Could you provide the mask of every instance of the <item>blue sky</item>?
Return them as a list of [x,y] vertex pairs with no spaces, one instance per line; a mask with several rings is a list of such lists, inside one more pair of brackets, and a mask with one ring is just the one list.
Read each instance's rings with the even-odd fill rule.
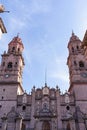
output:
[[3,20],[6,27],[8,33],[7,34],[3,34],[2,38],[0,40],[0,54],[2,54],[4,50],[7,50],[8,44],[12,39],[15,36],[19,33],[19,38],[20,36],[24,45],[24,50],[23,55],[25,60],[25,64],[23,76],[23,89],[28,91],[26,92],[30,92],[33,86],[40,87],[44,86],[45,80],[45,70],[47,70],[47,82],[48,86],[53,87],[59,86],[62,92],[63,92],[68,89],[69,85],[69,81],[68,68],[66,64],[67,63],[68,51],[67,47],[69,39],[73,30],[76,35],[82,40],[85,32],[87,28],[87,0],[0,0],[0,3],[4,5],[5,6],[5,10],[9,10],[11,12],[9,13],[4,13],[0,14]]

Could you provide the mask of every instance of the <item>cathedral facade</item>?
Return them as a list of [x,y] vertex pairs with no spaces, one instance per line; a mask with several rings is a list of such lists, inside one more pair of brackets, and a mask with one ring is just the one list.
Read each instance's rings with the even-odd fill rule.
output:
[[50,87],[45,83],[45,85],[41,88],[37,88],[33,87],[31,91],[31,94],[27,94],[23,89],[22,82],[22,76],[24,64],[24,60],[22,54],[24,47],[22,41],[18,36],[13,38],[11,42],[8,45],[8,50],[4,52],[1,56],[2,56],[0,67],[0,130],[87,130],[87,32],[86,32],[82,42],[73,32],[68,43],[68,45],[69,55],[67,60],[67,64],[69,68],[69,73],[70,85],[68,91],[63,94],[60,93],[60,90],[57,85],[55,89]]

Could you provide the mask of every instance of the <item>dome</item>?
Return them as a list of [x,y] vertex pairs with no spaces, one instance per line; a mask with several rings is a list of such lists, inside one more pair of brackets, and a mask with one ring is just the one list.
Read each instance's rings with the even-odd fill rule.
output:
[[82,42],[81,41],[74,33],[73,31],[69,41],[68,46],[69,49],[69,46],[74,45],[81,45]]
[[72,36],[70,38],[69,42],[78,41],[82,41],[73,33],[75,32],[72,32]]

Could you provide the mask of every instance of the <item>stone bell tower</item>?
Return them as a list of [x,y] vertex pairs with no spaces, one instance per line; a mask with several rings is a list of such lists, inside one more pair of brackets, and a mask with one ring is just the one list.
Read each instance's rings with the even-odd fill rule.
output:
[[0,68],[0,109],[2,109],[2,113],[0,113],[1,114],[3,114],[4,112],[8,113],[11,108],[11,107],[16,106],[17,100],[17,95],[19,95],[23,93],[22,82],[22,73],[24,65],[24,60],[22,54],[24,48],[21,40],[18,36],[17,36],[12,39],[12,40],[8,45],[8,49],[7,53],[6,51],[2,54],[2,58]]
[[[86,47],[83,47],[83,43],[73,32],[72,35],[70,39],[68,44],[69,54],[67,62],[69,68],[69,72],[70,82],[69,92],[72,92],[74,94],[75,98],[75,105],[80,107],[81,110],[85,113],[86,113],[87,107],[86,103],[87,105],[87,59],[86,52],[87,48],[86,51],[84,48]],[[85,34],[86,36],[84,37],[87,37],[87,33]]]
[[68,45],[69,54],[67,62],[69,68],[70,80],[70,90],[71,88],[73,83],[78,82],[76,81],[80,81],[80,76],[79,78],[80,74],[80,69],[83,69],[84,66],[82,60],[83,62],[84,58],[82,51],[81,45],[82,43],[80,39],[72,32],[72,36],[70,38]]

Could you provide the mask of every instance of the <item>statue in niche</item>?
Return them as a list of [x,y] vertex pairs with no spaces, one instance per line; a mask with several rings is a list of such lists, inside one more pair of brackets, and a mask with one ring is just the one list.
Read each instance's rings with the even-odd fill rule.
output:
[[23,104],[26,104],[27,102],[27,95],[25,93],[23,96]]

